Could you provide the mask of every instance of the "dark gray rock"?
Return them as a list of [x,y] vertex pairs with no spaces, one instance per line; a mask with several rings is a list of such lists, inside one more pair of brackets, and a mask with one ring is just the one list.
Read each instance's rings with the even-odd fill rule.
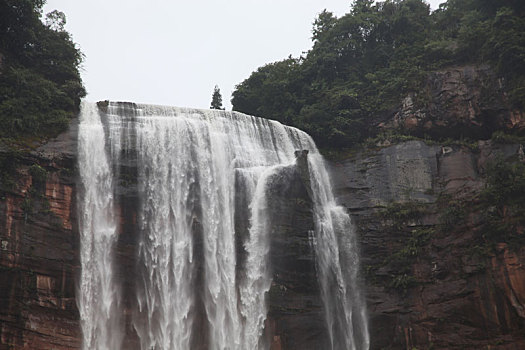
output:
[[436,198],[431,194],[437,185],[436,181],[438,168],[437,157],[440,150],[440,146],[429,146],[421,141],[412,141],[380,149],[375,152],[360,152],[353,158],[331,164],[334,190],[338,193],[338,200],[351,210],[356,210],[383,205],[393,201],[399,201],[418,200],[424,202],[432,202]]
[[[525,315],[522,311],[525,300],[525,273],[521,267],[525,262],[525,248],[513,251],[503,243],[498,253],[487,253],[479,241],[482,218],[476,212],[476,197],[484,185],[483,175],[488,164],[497,158],[518,158],[519,145],[499,145],[487,141],[478,143],[478,148],[474,150],[458,145],[447,146],[429,145],[419,141],[411,141],[380,149],[362,150],[350,158],[331,164],[337,199],[348,208],[356,225],[359,238],[370,320],[371,349],[410,349],[414,348],[471,349],[490,346],[499,349],[519,349],[525,346]],[[398,210],[390,218],[384,208],[397,208],[391,203],[407,203],[405,207],[398,205]],[[441,224],[447,220],[446,215],[452,215],[453,223],[450,227]],[[417,240],[417,232],[426,232],[424,238]],[[415,216],[405,220],[402,215]]]

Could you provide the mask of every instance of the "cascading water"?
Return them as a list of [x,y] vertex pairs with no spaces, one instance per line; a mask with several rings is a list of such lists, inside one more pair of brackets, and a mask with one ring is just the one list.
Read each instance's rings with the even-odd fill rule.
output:
[[119,289],[114,280],[113,255],[112,249],[116,240],[116,224],[113,199],[113,169],[105,149],[105,141],[103,125],[95,105],[83,102],[80,115],[79,138],[79,152],[78,156],[82,188],[79,209],[81,245],[81,265],[80,290],[78,294],[78,299],[83,336],[83,349],[95,349],[108,350],[120,348],[123,336],[120,318],[121,311],[119,307],[120,301]]
[[369,349],[369,338],[365,304],[356,282],[359,265],[354,229],[349,216],[341,206],[336,205],[330,186],[328,175],[320,160],[310,162],[310,176],[314,201],[314,210],[316,230],[315,238],[322,298],[324,304],[328,330],[332,349]]
[[[260,349],[269,347],[263,338],[267,310],[266,297],[272,278],[269,258],[271,227],[267,197],[273,175],[294,164],[296,150],[310,149],[307,167],[314,205],[315,243],[319,278],[331,349],[367,349],[369,343],[364,303],[356,286],[358,263],[355,240],[349,216],[335,202],[323,160],[310,137],[305,133],[276,122],[232,112],[187,109],[116,103],[110,103],[102,113],[93,105],[84,102],[79,137],[81,177],[85,190],[80,200],[83,219],[81,227],[82,251],[82,278],[79,300],[85,349],[118,349],[122,341],[122,327],[119,317],[120,289],[112,275],[114,268],[111,257],[116,228],[113,216],[113,183],[118,175],[118,163],[122,152],[136,152],[138,205],[137,216],[140,234],[137,250],[138,276],[134,293],[136,306],[131,322],[138,336],[141,349],[189,349],[203,340],[209,349]],[[241,190],[246,200],[249,221],[247,235],[242,243],[246,258],[238,262],[236,222],[236,195]],[[197,313],[204,313],[206,322],[197,321]]]

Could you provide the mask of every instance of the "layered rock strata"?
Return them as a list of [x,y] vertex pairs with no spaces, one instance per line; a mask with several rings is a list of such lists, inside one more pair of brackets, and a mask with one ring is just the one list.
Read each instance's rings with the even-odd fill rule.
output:
[[[418,140],[359,152],[343,161],[331,163],[338,200],[347,207],[358,227],[373,349],[441,348],[456,349],[475,349],[481,347],[496,349],[520,349],[525,347],[525,249],[500,242],[488,248],[480,238],[484,217],[475,207],[478,192],[484,187],[484,175],[488,164],[497,157],[520,159],[520,146],[479,142],[474,149],[459,145],[428,145]],[[72,124],[69,132],[35,150],[20,156],[9,187],[3,180],[0,202],[0,341],[2,349],[40,348],[45,349],[80,349],[80,327],[75,295],[79,264],[79,248],[76,209],[76,125]],[[313,228],[311,199],[299,168],[286,168],[275,182],[272,221],[271,257],[273,280],[268,299],[269,311],[265,334],[272,349],[316,349],[327,343],[310,235]],[[126,326],[125,348],[137,348],[137,338],[130,320],[135,285],[136,213],[136,159],[129,155],[122,158],[117,195],[119,199],[120,233],[116,251],[118,281],[123,285]],[[205,348],[204,338],[195,340],[195,348]],[[458,221],[456,210],[466,214]]]
[[[75,299],[76,281],[79,264],[79,245],[76,212],[75,168],[76,160],[76,126],[74,122],[68,132],[38,149],[21,153],[16,156],[16,165],[14,169],[1,169],[6,172],[2,178],[0,199],[0,349],[78,349],[80,345],[79,317]],[[1,149],[5,156],[6,149]],[[14,157],[11,153],[7,157]]]
[[525,347],[525,320],[523,311],[525,304],[525,246],[512,247],[503,242],[493,243],[484,238],[484,217],[479,208],[479,192],[485,187],[484,174],[488,165],[497,158],[514,159],[519,155],[520,145],[499,145],[488,142],[479,142],[475,150],[458,145],[448,146],[427,145],[420,141],[412,141],[388,147],[361,152],[344,161],[333,164],[336,191],[340,199],[351,212],[358,228],[370,319],[372,349],[473,349],[484,347],[495,349],[520,349]]

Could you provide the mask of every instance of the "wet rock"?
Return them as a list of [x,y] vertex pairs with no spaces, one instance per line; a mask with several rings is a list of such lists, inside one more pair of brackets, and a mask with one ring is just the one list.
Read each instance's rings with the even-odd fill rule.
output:
[[[519,145],[498,145],[488,141],[479,143],[476,150],[456,145],[448,146],[434,145],[430,146],[418,141],[412,141],[380,149],[363,151],[346,160],[331,164],[337,198],[349,208],[358,229],[370,320],[371,348],[409,349],[413,348],[472,349],[487,347],[498,349],[520,349],[525,347],[525,319],[523,315],[523,286],[525,282],[525,249],[513,250],[505,244],[500,245],[495,254],[478,242],[483,218],[475,215],[451,217],[458,220],[449,227],[443,226],[444,214],[461,215],[454,210],[462,210],[457,201],[474,208],[472,202],[483,186],[483,175],[488,164],[499,157],[518,159]],[[421,212],[415,218],[403,219],[408,210],[417,211]],[[400,208],[392,213],[398,217],[388,217],[388,208]]]
[[[443,209],[448,207],[439,201],[440,194],[450,196],[452,200],[473,200],[483,185],[483,176],[489,163],[500,156],[520,158],[520,145],[501,145],[481,140],[475,150],[456,145],[428,145],[420,141],[412,141],[371,150],[364,150],[345,160],[330,165],[338,201],[347,207],[357,225],[362,258],[362,272],[368,304],[372,349],[436,348],[441,349],[520,349],[525,347],[525,251],[500,243],[495,251],[488,253],[474,241],[483,218],[473,214],[464,217],[447,230],[441,227]],[[0,199],[0,343],[10,348],[79,349],[81,340],[79,318],[75,297],[76,279],[79,273],[79,242],[76,209],[76,127],[73,123],[70,131],[24,157],[18,165],[14,188],[1,190]],[[307,155],[300,150],[296,163],[276,174],[269,189],[272,212],[271,265],[273,281],[268,297],[269,312],[265,330],[266,343],[273,349],[327,349],[327,338],[311,240],[313,225],[311,196],[308,191],[307,174]],[[137,189],[136,157],[131,150],[124,150],[117,190],[120,231],[116,249],[117,277],[122,286],[126,335],[124,349],[138,348],[137,337],[131,322],[135,298],[137,229]],[[386,218],[384,212],[393,203],[404,204],[416,203],[421,212],[395,227],[393,218]],[[406,272],[400,273],[401,264],[391,257],[409,247],[408,242],[417,250],[417,254],[407,256]],[[45,180],[37,190],[29,168],[36,163],[46,171]],[[239,240],[238,260],[242,261],[242,233],[247,224],[246,214],[235,217]],[[200,250],[198,212],[195,217],[196,257]],[[193,342],[196,349],[206,349],[207,337],[203,336]],[[201,316],[197,327],[205,333],[206,320]]]
[[[76,189],[75,182],[76,172],[74,165],[76,150],[76,125],[72,123],[69,132],[61,135],[36,151],[21,157],[15,171],[11,174],[12,186],[0,188],[0,239],[2,243],[0,253],[0,344],[6,345],[10,349],[27,348],[40,349],[78,349],[80,345],[79,317],[75,299],[76,289],[76,278],[79,267],[79,244],[76,211]],[[42,170],[42,179],[35,179],[30,170],[36,163]]]
[[420,141],[412,141],[381,149],[373,153],[359,152],[356,157],[331,164],[331,171],[333,178],[334,189],[338,194],[338,200],[353,211],[385,204],[395,200],[420,200],[424,202],[434,201],[433,190],[436,185],[436,180],[438,167],[437,158],[439,146],[429,146]]
[[326,348],[328,344],[328,339],[315,264],[315,254],[312,243],[312,235],[314,230],[312,201],[301,172],[305,170],[298,165],[285,168],[271,179],[271,187],[268,191],[270,194],[268,206],[272,208],[270,216],[272,221],[270,251],[270,262],[272,270],[273,280],[268,299],[269,311],[267,323],[270,339],[279,339],[272,342],[272,349],[319,349]]

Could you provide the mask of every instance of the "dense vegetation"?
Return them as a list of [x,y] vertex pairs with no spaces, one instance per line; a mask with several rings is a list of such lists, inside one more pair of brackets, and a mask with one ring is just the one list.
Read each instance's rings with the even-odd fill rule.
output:
[[485,224],[482,231],[483,239],[489,242],[505,242],[510,244],[513,248],[525,246],[525,237],[523,231],[525,227],[525,164],[522,160],[506,161],[501,158],[490,164],[486,171],[487,183],[480,196],[480,200],[485,220]]
[[[393,112],[407,94],[421,89],[429,72],[447,66],[469,63],[488,63],[505,79],[510,100],[517,108],[523,108],[525,101],[525,0],[449,0],[433,13],[423,0],[390,0],[374,3],[370,0],[355,0],[350,12],[339,19],[325,10],[315,20],[312,33],[313,46],[304,57],[287,59],[266,65],[253,72],[250,77],[238,85],[232,96],[233,109],[250,114],[263,116],[296,126],[310,133],[321,146],[340,147],[350,146],[372,135],[370,119]],[[425,104],[424,95],[420,94],[418,103]]]
[[18,137],[22,136],[41,137],[51,136],[62,131],[67,127],[68,121],[78,110],[80,99],[86,94],[78,71],[83,57],[64,28],[65,18],[63,12],[55,11],[48,14],[44,24],[41,20],[43,6],[46,0],[0,0],[0,137]]

